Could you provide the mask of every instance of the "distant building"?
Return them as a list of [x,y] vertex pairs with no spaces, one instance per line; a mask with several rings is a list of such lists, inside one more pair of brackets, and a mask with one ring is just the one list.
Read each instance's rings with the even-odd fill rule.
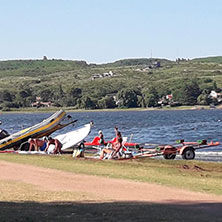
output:
[[168,100],[172,100],[173,99],[173,95],[171,94],[167,95],[166,96],[167,101]]
[[210,94],[210,97],[215,98],[217,98],[217,92],[212,90]]
[[114,73],[111,71],[107,72],[106,72],[102,74],[94,74],[91,79],[94,80],[98,78],[112,77],[114,76]]
[[163,106],[164,105],[169,105],[173,103],[173,95],[171,94],[164,96],[158,101],[158,104]]
[[217,93],[216,91],[212,90],[209,96],[212,98],[217,99],[218,102],[222,102],[222,93]]
[[31,107],[37,107],[35,108],[46,107],[51,107],[55,104],[49,101],[47,102],[42,102],[42,98],[40,97],[36,97],[36,102],[31,103]]

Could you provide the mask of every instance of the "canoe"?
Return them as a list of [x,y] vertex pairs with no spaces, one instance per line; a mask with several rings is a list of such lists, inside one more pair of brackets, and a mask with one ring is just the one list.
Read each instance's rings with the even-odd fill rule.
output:
[[66,115],[65,111],[61,110],[55,113],[48,118],[39,123],[35,125],[17,132],[6,137],[0,140],[0,150],[10,149],[11,148],[17,149],[21,146],[20,145],[28,141],[29,138],[40,138],[44,136],[48,136],[49,135],[55,131],[64,127],[64,125],[60,124],[62,120],[64,120],[66,116]]

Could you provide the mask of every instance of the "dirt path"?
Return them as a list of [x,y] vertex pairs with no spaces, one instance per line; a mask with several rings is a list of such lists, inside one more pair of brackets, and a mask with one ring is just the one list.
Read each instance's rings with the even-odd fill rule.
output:
[[222,215],[222,196],[211,195],[179,189],[158,185],[118,179],[113,179],[102,177],[77,174],[27,165],[12,163],[4,161],[0,161],[0,199],[0,206],[1,212],[0,217],[0,221],[93,221],[106,221],[110,222],[117,221],[163,221],[170,222],[185,221],[196,222],[203,221],[220,222]]
[[88,193],[91,197],[93,196],[95,201],[143,201],[159,203],[222,203],[222,196],[210,195],[196,192],[192,192],[160,185],[137,182],[119,179],[113,179],[95,176],[83,175],[70,173],[57,170],[41,168],[28,165],[17,164],[4,161],[0,161],[0,181],[14,181],[21,182],[38,186],[40,190],[51,191],[60,191],[83,192]]
[[95,196],[95,200],[101,199],[104,201],[140,201],[159,202],[163,203],[170,202],[208,202],[222,202],[222,196],[219,196],[187,191],[154,184],[150,184],[125,180],[119,179],[113,179],[95,176],[83,175],[70,173],[57,170],[43,168],[27,165],[12,163],[4,161],[0,161],[0,180],[16,181],[39,186],[40,190],[59,191],[84,192]]

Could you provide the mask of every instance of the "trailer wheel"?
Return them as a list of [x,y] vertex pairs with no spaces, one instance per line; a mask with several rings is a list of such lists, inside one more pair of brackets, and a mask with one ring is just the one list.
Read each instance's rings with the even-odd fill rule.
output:
[[187,160],[191,160],[195,158],[195,152],[193,148],[194,147],[189,147],[185,149],[182,154],[182,158]]
[[171,153],[167,154],[165,154],[163,155],[164,159],[175,159],[176,155],[177,154]]

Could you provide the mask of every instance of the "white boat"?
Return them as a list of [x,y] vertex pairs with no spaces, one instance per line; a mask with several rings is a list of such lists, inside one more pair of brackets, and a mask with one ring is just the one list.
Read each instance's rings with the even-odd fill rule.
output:
[[[88,123],[76,129],[66,133],[55,136],[54,139],[58,139],[62,144],[62,151],[66,150],[70,148],[72,148],[81,143],[89,134],[91,130],[92,124],[93,123]],[[55,146],[54,145],[50,145],[48,151],[50,153],[54,150]]]
[[[55,137],[52,138],[57,139],[63,144],[61,145],[63,145],[61,150],[64,151],[71,148],[74,148],[83,142],[84,140],[89,134],[91,130],[91,128],[93,124],[91,122],[89,123],[84,125],[66,133],[58,135]],[[49,154],[54,153],[55,145],[51,144],[48,149],[47,153],[43,151],[14,151],[14,153],[25,154]]]

